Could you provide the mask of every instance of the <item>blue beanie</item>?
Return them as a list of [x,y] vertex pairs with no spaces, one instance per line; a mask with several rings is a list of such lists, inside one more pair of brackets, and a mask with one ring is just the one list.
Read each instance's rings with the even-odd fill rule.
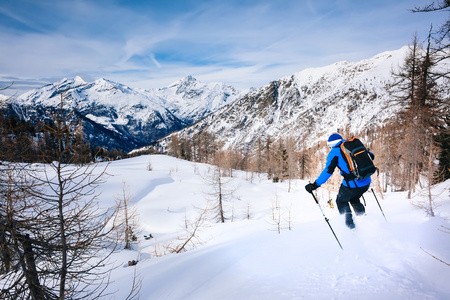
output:
[[334,133],[328,138],[328,142],[336,141],[337,140],[342,140],[342,136],[336,133]]
[[342,140],[342,136],[336,133],[333,133],[328,139],[328,143],[327,143],[329,147],[333,147],[339,142]]

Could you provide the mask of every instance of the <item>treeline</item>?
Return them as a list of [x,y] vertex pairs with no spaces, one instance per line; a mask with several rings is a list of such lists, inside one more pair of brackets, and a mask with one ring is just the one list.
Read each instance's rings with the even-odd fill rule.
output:
[[312,149],[302,151],[297,149],[297,142],[294,138],[290,138],[274,140],[270,136],[264,139],[260,138],[256,141],[256,146],[251,149],[235,149],[231,147],[224,149],[224,143],[218,138],[206,131],[204,131],[199,134],[191,138],[184,138],[176,134],[172,135],[169,146],[168,154],[182,159],[196,162],[207,163],[220,166],[232,175],[232,170],[244,170],[250,172],[267,174],[268,178],[277,181],[283,181],[288,179],[301,178],[306,178],[309,174],[310,166],[312,163],[310,153]]
[[[23,121],[14,116],[5,114],[5,111],[0,109],[0,160],[4,160],[29,163],[36,162],[49,163],[57,159],[58,143],[57,137],[53,133],[57,125],[54,120],[49,120],[42,122],[36,120],[32,121]],[[71,138],[73,138],[75,146],[73,150],[65,155],[64,160],[79,164],[102,160],[114,160],[128,157],[127,154],[122,150],[113,149],[109,150],[99,146],[93,147],[90,143],[85,140],[84,136],[82,123],[73,121],[71,131]]]
[[[232,176],[233,170],[241,170],[253,174],[264,174],[270,180],[274,182],[281,182],[296,179],[313,180],[318,176],[325,166],[328,149],[326,141],[317,142],[312,144],[307,142],[304,138],[290,137],[274,139],[273,137],[259,138],[251,148],[239,149],[230,147],[224,148],[224,143],[218,138],[206,131],[204,131],[192,137],[183,137],[176,134],[172,135],[168,147],[168,154],[182,159],[219,166],[226,171],[225,175]],[[366,140],[375,135],[374,131],[366,131],[356,135]],[[329,189],[337,189],[339,182],[338,177],[329,180]],[[346,127],[339,131],[344,136],[349,138],[353,136]],[[370,148],[374,143],[370,141],[367,146]]]

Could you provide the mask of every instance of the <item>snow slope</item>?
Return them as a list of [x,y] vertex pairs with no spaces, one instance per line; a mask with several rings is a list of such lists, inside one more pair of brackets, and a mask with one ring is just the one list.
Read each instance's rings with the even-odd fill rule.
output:
[[[209,222],[200,228],[198,235],[202,243],[195,248],[180,254],[154,255],[164,252],[164,245],[180,243],[177,239],[185,235],[183,228],[186,220],[193,221],[206,204],[210,187],[205,182],[210,166],[179,160],[168,156],[156,155],[111,162],[107,172],[112,175],[102,187],[101,203],[106,206],[114,204],[114,196],[120,195],[123,180],[133,195],[132,201],[139,214],[141,233],[134,250],[124,250],[113,256],[119,266],[111,275],[112,282],[108,289],[114,299],[125,299],[130,290],[134,272],[141,282],[140,299],[439,299],[450,299],[450,267],[430,256],[425,251],[450,264],[450,180],[433,188],[436,204],[436,217],[428,217],[412,203],[426,199],[418,193],[410,202],[404,193],[390,193],[378,198],[388,222],[383,217],[371,193],[365,193],[367,215],[356,219],[356,231],[348,230],[337,210],[328,206],[324,186],[319,189],[319,201],[343,247],[341,250],[316,203],[304,189],[305,181],[294,181],[288,194],[288,182],[273,184],[263,176],[253,175],[236,171],[227,186],[235,189],[234,198],[225,203],[229,220],[224,224]],[[140,260],[136,267],[127,267],[127,260]],[[142,237],[151,233],[155,238],[146,241]],[[279,234],[277,224],[278,212],[282,229]],[[247,219],[248,210],[252,218]],[[152,170],[147,170],[150,163]]]

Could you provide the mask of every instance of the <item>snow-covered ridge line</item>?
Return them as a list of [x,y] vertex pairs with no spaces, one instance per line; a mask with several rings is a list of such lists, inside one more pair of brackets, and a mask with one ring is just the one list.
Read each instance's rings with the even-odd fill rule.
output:
[[265,138],[270,136],[274,139],[289,137],[297,138],[310,143],[324,139],[331,133],[343,128],[356,134],[374,126],[381,124],[395,115],[399,109],[389,104],[390,96],[386,88],[393,81],[392,70],[398,68],[404,61],[408,47],[404,47],[398,50],[385,52],[373,57],[356,62],[341,61],[321,68],[310,68],[270,83],[258,89],[244,93],[222,83],[201,83],[190,75],[164,88],[146,90],[134,89],[122,84],[103,79],[88,83],[81,78],[67,79],[28,92],[11,101],[12,111],[23,119],[40,119],[45,118],[47,111],[59,104],[59,95],[56,89],[63,91],[67,90],[66,97],[68,108],[78,105],[77,109],[86,124],[86,135],[91,144],[130,151],[150,144],[164,137],[162,144],[167,144],[170,133],[179,131],[180,135],[187,138],[206,130],[225,142],[224,147],[251,148],[258,138]]
[[65,108],[70,109],[76,108],[77,114],[86,124],[85,129],[86,136],[91,145],[120,149],[128,151],[135,148],[152,142],[174,131],[179,130],[238,98],[241,92],[223,83],[203,83],[190,76],[182,79],[166,88],[146,90],[138,89],[133,89],[125,85],[102,78],[92,82],[86,82],[78,76],[73,79],[65,78],[57,82],[27,92],[9,101],[10,106],[9,113],[14,114],[27,121],[46,119],[60,103],[61,92],[64,92]]
[[[374,126],[381,124],[395,115],[399,108],[389,105],[390,96],[386,88],[393,80],[392,71],[402,64],[409,47],[404,47],[398,50],[386,52],[358,62],[351,62],[343,61],[324,67],[306,69],[291,76],[287,76],[251,92],[232,103],[225,106],[196,123],[182,130],[179,135],[189,139],[193,136],[205,130],[220,138],[225,143],[224,148],[231,146],[238,148],[248,147],[256,142],[259,137],[263,139],[269,136],[274,139],[292,137],[311,142],[322,140],[339,129],[346,129],[353,133],[358,133]],[[160,144],[167,145],[169,136]]]

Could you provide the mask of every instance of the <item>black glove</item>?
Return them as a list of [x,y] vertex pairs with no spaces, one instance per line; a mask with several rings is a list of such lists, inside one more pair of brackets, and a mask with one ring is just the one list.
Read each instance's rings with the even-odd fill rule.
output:
[[306,192],[307,190],[310,194],[311,193],[319,187],[315,181],[314,183],[310,183],[305,186]]

